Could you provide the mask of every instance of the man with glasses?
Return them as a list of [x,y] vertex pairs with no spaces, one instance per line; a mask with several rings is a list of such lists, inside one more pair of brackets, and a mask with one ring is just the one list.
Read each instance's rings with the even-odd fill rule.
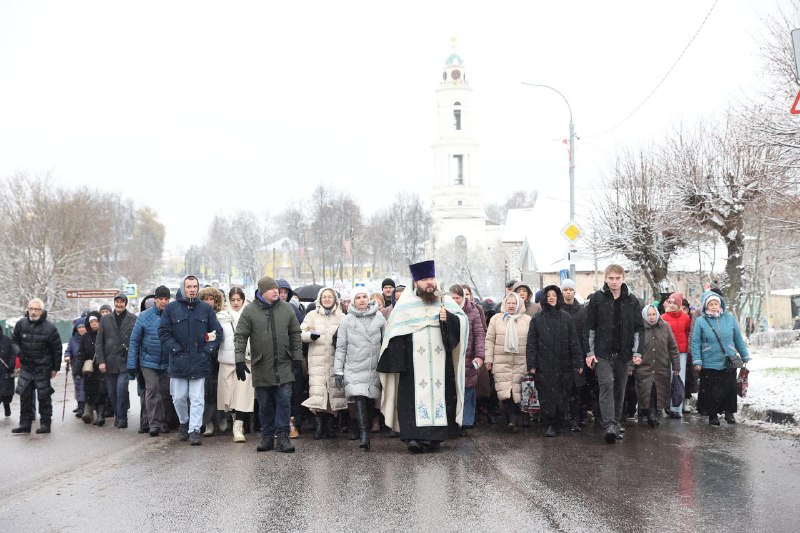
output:
[[12,433],[30,433],[32,422],[35,416],[33,409],[33,390],[36,389],[39,404],[40,426],[36,431],[37,435],[51,432],[52,407],[51,397],[54,391],[50,383],[60,369],[62,344],[57,330],[54,324],[48,320],[43,301],[36,297],[28,303],[26,315],[16,323],[13,333],[13,341],[20,349],[20,359],[21,367],[16,391],[20,396],[20,422],[19,427],[12,429]]

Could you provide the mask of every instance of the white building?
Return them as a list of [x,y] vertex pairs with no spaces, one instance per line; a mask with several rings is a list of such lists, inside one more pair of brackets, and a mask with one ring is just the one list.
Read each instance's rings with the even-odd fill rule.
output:
[[436,92],[438,112],[438,136],[432,146],[434,158],[435,185],[431,200],[431,214],[434,224],[429,252],[433,257],[453,251],[459,255],[487,246],[487,220],[483,197],[476,175],[478,144],[473,135],[472,90],[469,84],[463,59],[454,50],[445,61],[439,86]]

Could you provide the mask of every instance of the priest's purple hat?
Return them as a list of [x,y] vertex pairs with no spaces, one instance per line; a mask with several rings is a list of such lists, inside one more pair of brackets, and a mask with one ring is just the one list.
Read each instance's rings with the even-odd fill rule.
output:
[[410,272],[413,280],[415,282],[423,279],[435,277],[435,265],[433,260],[429,260],[409,265]]

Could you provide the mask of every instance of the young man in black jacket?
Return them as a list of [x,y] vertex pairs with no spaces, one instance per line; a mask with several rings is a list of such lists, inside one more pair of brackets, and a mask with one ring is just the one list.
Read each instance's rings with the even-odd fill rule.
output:
[[586,324],[584,335],[588,347],[586,365],[595,370],[599,386],[599,404],[602,424],[605,431],[604,438],[609,444],[622,439],[621,416],[630,363],[637,365],[641,362],[639,348],[644,327],[641,315],[642,305],[634,295],[629,293],[628,288],[624,281],[624,270],[620,265],[612,264],[605,269],[605,284],[602,290],[596,292],[592,297],[587,307]]

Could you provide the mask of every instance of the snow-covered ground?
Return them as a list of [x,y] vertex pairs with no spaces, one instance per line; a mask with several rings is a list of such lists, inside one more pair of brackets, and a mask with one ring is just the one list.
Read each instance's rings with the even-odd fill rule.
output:
[[[795,343],[789,347],[773,348],[762,346],[756,347],[750,346],[752,361],[747,365],[750,370],[749,381],[749,388],[746,398],[739,400],[741,419],[747,423],[773,429],[787,430],[800,436],[800,343]],[[793,423],[781,424],[773,424],[766,422],[769,412],[784,413],[793,416]]]

